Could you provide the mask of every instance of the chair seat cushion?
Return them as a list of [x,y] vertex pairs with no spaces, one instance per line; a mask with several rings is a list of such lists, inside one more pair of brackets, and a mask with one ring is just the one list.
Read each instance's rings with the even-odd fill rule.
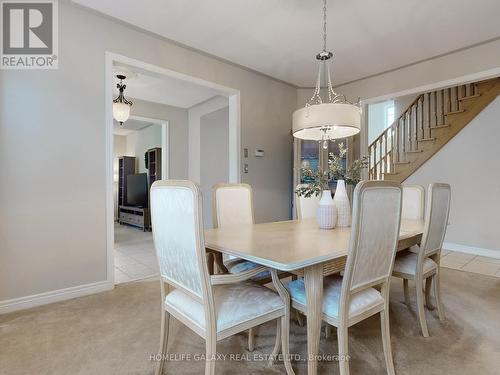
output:
[[[261,265],[250,261],[241,259],[236,259],[228,261],[225,265],[230,273],[235,274],[251,270]],[[271,277],[270,271],[263,271],[257,275],[252,278],[252,280],[257,281],[266,279]]]
[[[403,274],[416,275],[417,262],[418,258],[418,254],[408,251],[397,255],[395,261],[393,273],[399,274]],[[425,274],[432,270],[437,268],[437,264],[430,258],[425,258],[423,266],[423,273]]]
[[[219,332],[232,327],[246,321],[251,320],[269,313],[278,312],[284,309],[284,303],[277,293],[268,288],[256,284],[252,282],[242,282],[233,284],[217,285],[212,287],[214,299],[217,322],[217,331]],[[167,311],[175,310],[205,331],[205,317],[203,305],[181,290],[176,289],[169,293],[165,299],[165,307]]]
[[[336,276],[332,277],[325,277],[323,289],[323,313],[332,319],[337,320],[338,316],[342,283],[343,278]],[[350,296],[349,315],[350,320],[369,310],[379,305],[384,305],[384,300],[382,296],[375,288],[368,288]],[[300,279],[288,283],[286,287],[290,294],[292,301],[296,304],[306,307],[306,298],[304,280]]]

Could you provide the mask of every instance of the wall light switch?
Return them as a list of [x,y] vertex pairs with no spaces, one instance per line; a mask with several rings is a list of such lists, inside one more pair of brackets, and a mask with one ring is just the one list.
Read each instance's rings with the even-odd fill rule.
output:
[[248,158],[248,148],[244,148],[244,158]]
[[244,164],[244,173],[248,173],[249,172],[249,168],[248,164]]
[[264,150],[258,149],[256,150],[255,151],[255,156],[258,157],[264,157]]

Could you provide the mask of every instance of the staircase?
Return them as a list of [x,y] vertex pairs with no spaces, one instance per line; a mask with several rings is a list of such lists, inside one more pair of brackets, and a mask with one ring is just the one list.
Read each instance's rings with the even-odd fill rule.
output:
[[500,77],[494,79],[446,88],[422,94],[415,99],[399,117],[396,121],[368,146],[369,164],[369,178],[373,180],[388,180],[403,182],[452,138],[474,118],[492,101],[500,94]]

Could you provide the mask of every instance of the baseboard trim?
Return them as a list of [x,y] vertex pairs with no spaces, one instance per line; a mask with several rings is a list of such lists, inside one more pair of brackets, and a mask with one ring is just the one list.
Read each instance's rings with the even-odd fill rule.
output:
[[52,303],[70,299],[110,290],[114,288],[114,285],[108,281],[95,282],[97,283],[86,284],[68,288],[56,290],[28,296],[16,298],[8,300],[0,301],[0,314],[12,312]]
[[459,252],[482,256],[500,259],[500,250],[489,249],[477,247],[472,247],[467,245],[455,244],[457,243],[444,242],[443,247],[444,250],[454,251]]

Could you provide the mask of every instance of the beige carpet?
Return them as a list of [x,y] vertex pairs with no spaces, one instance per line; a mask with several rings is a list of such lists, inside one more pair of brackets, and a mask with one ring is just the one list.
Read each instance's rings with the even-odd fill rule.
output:
[[[148,357],[157,350],[159,334],[159,281],[147,281],[120,285],[113,291],[11,314],[0,316],[0,373],[8,375],[27,374],[153,374],[154,364]],[[440,325],[435,312],[428,312],[427,317],[431,337],[425,340],[421,335],[415,312],[414,297],[412,310],[402,303],[402,288],[399,280],[394,280],[391,295],[391,323],[394,360],[397,374],[468,374],[483,375],[500,373],[500,279],[445,269],[442,275],[442,282],[447,322]],[[378,317],[373,317],[350,329],[351,374],[385,374]],[[190,354],[193,358],[203,353],[205,345],[200,338],[173,320],[169,348],[171,354]],[[280,364],[268,368],[265,362],[253,360],[249,361],[223,361],[216,364],[216,374],[283,374],[285,368]],[[270,353],[274,340],[275,324],[269,324],[259,328],[254,355]],[[222,354],[250,355],[245,349],[246,335],[241,334],[219,342],[218,351]],[[165,367],[168,374],[202,374],[203,362],[193,360],[188,362],[171,362]],[[291,351],[305,357],[306,347],[305,329],[293,324],[291,336]],[[324,354],[337,353],[336,338],[333,334],[328,340],[322,337],[321,350]],[[321,363],[320,374],[338,374],[337,363]],[[295,362],[294,367],[297,374],[306,374],[305,363]]]

